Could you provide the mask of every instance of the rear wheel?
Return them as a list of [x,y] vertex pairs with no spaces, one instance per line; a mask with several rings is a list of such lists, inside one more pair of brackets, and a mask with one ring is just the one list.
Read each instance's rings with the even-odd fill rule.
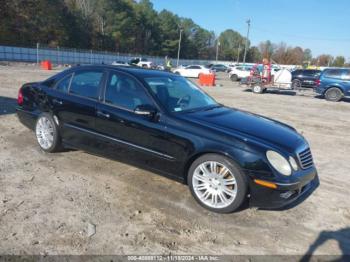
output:
[[234,74],[230,76],[231,81],[235,82],[238,81],[238,76],[235,74]]
[[61,138],[60,138],[57,125],[51,115],[47,113],[42,113],[38,118],[35,127],[35,132],[37,140],[38,143],[42,150],[46,152],[56,152],[60,150],[61,148]]
[[333,87],[331,88],[330,88],[326,91],[325,96],[326,100],[334,102],[336,102],[340,101],[343,97],[343,93],[339,88]]
[[187,180],[191,192],[193,196],[199,204],[209,210],[220,213],[229,213],[238,209],[246,199],[247,191],[247,182],[245,176],[237,164],[236,164],[230,159],[220,155],[214,154],[207,154],[194,161],[189,170]]

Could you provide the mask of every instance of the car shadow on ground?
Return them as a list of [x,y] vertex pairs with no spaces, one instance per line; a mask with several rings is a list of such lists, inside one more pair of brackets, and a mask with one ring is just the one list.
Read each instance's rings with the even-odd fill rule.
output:
[[[343,102],[350,103],[350,98],[345,97],[343,98],[338,102]],[[324,99],[324,96],[318,95],[316,95],[315,98],[320,99]]]
[[322,231],[314,242],[314,243],[309,246],[309,248],[305,254],[301,259],[300,262],[317,261],[312,258],[312,257],[315,251],[326,242],[329,240],[337,241],[338,243],[339,248],[341,252],[341,256],[336,257],[336,256],[333,257],[327,256],[322,259],[320,256],[320,261],[324,260],[331,261],[349,261],[350,257],[350,228],[345,228],[335,231]]
[[[297,95],[298,94],[294,91],[286,90],[267,90],[263,93],[270,94],[284,95],[293,96]],[[245,92],[252,92],[252,90],[248,88],[243,90]]]
[[16,112],[16,110],[17,100],[13,98],[6,97],[0,96],[0,115],[12,114]]

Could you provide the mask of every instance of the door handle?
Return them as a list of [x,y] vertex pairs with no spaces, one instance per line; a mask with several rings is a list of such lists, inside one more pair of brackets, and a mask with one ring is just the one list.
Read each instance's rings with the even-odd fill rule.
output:
[[98,110],[97,113],[97,115],[101,117],[110,118],[110,114],[106,113],[102,113],[104,112]]
[[53,103],[61,105],[64,103],[60,100],[54,99],[53,100],[52,99]]

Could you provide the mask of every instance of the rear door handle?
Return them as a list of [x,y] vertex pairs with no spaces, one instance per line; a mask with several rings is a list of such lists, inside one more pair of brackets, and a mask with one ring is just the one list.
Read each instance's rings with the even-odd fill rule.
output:
[[106,113],[104,113],[101,111],[97,111],[97,115],[101,117],[110,118],[110,114]]
[[61,105],[63,104],[63,101],[55,99],[51,100],[53,101],[53,103]]

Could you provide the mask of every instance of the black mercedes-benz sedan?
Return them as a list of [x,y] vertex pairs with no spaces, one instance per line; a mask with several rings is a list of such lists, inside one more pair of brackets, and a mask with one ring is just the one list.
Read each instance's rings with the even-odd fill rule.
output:
[[180,181],[188,185],[193,196],[203,207],[215,212],[226,213],[237,210],[245,201],[249,201],[250,206],[264,208],[279,208],[286,205],[291,206],[300,202],[313,192],[318,185],[318,177],[308,142],[292,127],[265,117],[225,106],[217,102],[189,80],[171,73],[153,70],[101,65],[72,67],[42,82],[24,84],[19,90],[17,113],[20,121],[34,131],[39,145],[45,152],[55,152],[65,147],[79,149],[138,166]]

